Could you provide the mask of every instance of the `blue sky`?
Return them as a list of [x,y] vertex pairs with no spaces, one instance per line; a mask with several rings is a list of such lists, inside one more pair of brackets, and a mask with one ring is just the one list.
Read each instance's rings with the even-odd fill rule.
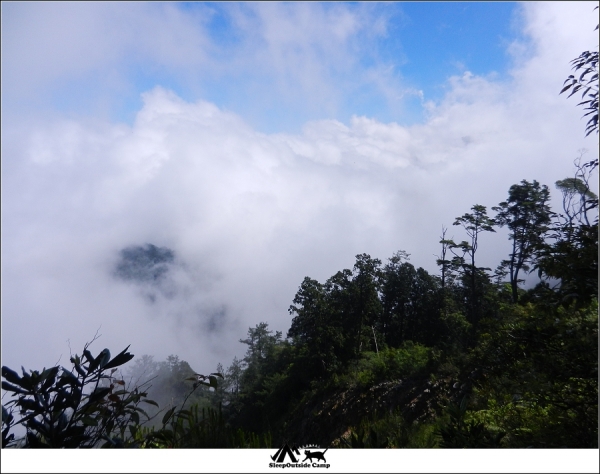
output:
[[[387,121],[396,121],[406,126],[423,120],[422,100],[438,100],[442,97],[448,77],[462,73],[466,70],[483,75],[496,73],[500,79],[511,65],[511,59],[506,51],[507,46],[519,36],[519,30],[514,26],[516,2],[464,2],[454,3],[432,2],[399,2],[373,6],[370,13],[375,18],[386,21],[385,32],[381,32],[365,49],[359,49],[357,60],[363,69],[382,64],[390,68],[390,75],[407,90],[423,91],[421,96],[398,90],[392,104],[387,103],[389,99],[371,83],[358,88],[344,97],[343,104],[338,112],[326,118],[333,118],[347,122],[351,115],[364,115]],[[241,40],[239,31],[231,21],[227,5],[212,5],[216,12],[208,24],[211,37],[219,44],[235,47]],[[240,85],[236,80],[231,84],[221,80],[216,84],[207,84],[206,99],[235,111],[240,98],[235,91]],[[265,125],[266,131],[282,131],[280,122],[261,117],[260,121]],[[348,2],[347,7],[352,11],[362,6]],[[196,4],[183,4],[182,8],[192,9],[197,8]],[[181,86],[180,92],[185,96],[190,92]],[[323,117],[307,115],[303,119],[314,119]],[[331,3],[323,6],[331,9]],[[269,110],[269,116],[275,111]]]
[[[511,58],[507,53],[507,47],[513,40],[522,38],[520,31],[516,28],[518,4],[514,2],[475,2],[447,3],[416,2],[397,5],[405,15],[405,23],[395,28],[400,46],[406,57],[406,62],[401,69],[404,76],[423,90],[427,98],[438,101],[442,96],[442,91],[448,77],[468,70],[477,75],[487,75],[496,72],[501,79],[511,66]],[[390,49],[387,55],[392,58],[395,52]]]
[[[574,57],[597,46],[595,2],[305,3],[2,2],[1,202],[2,208],[2,364],[38,368],[54,363],[71,346],[78,351],[102,324],[100,346],[118,350],[130,344],[134,354],[154,354],[158,360],[176,353],[199,373],[211,373],[219,362],[226,366],[245,351],[237,341],[262,320],[285,334],[290,325],[289,306],[305,275],[323,281],[340,270],[353,267],[355,255],[365,253],[385,261],[400,249],[409,253],[413,264],[435,274],[441,227],[449,227],[448,238],[466,238],[451,222],[478,203],[490,209],[506,198],[509,187],[527,178],[550,186],[555,211],[562,203],[553,183],[573,174],[573,159],[598,155],[597,136],[584,137],[585,120],[576,99],[558,95]],[[120,249],[148,243],[172,249],[177,259],[168,281],[170,291],[150,304],[141,289],[111,277]],[[483,236],[478,251],[479,265],[494,268],[511,252],[505,231]]]
[[[44,83],[42,89],[13,101],[8,97],[8,108],[48,107],[66,114],[85,116],[103,114],[115,120],[131,123],[142,104],[140,94],[158,85],[172,90],[187,101],[207,100],[241,115],[263,132],[297,131],[308,120],[327,118],[348,122],[352,115],[363,115],[408,126],[425,120],[423,101],[439,102],[447,89],[447,78],[468,71],[478,75],[497,74],[497,80],[504,78],[513,60],[507,52],[508,44],[522,37],[518,26],[518,4],[511,2],[401,2],[377,4],[353,3],[333,3],[302,5],[307,10],[304,21],[311,21],[310,16],[326,16],[328,21],[334,21],[338,16],[353,15],[354,26],[343,32],[339,45],[344,55],[335,64],[334,52],[323,47],[328,38],[325,23],[304,35],[279,33],[279,38],[270,38],[265,23],[281,21],[294,22],[301,8],[292,4],[280,4],[276,9],[264,4],[208,3],[144,4],[143,13],[160,17],[167,9],[171,16],[181,15],[187,28],[197,30],[181,40],[198,41],[186,53],[193,57],[204,55],[207,60],[169,67],[168,61],[147,50],[132,37],[115,46],[106,68],[90,64],[73,74],[60,74]],[[27,11],[35,9],[27,5],[5,4],[3,8],[9,28],[11,15],[33,26],[33,15],[27,18]],[[313,76],[294,84],[295,67],[303,67],[302,61],[321,59]],[[311,101],[310,97],[323,81],[333,89],[334,101]],[[274,54],[287,54],[287,48],[300,50],[297,65],[278,65]],[[93,42],[101,38],[92,38],[78,54],[96,50],[100,57],[111,54]],[[157,22],[154,26],[160,35],[172,34]],[[291,79],[290,88],[281,88],[278,82]],[[140,36],[152,36],[153,32],[147,26]],[[262,48],[274,56],[269,58],[262,57]],[[130,25],[126,20],[121,23],[124,30]],[[298,98],[293,98],[296,85]]]

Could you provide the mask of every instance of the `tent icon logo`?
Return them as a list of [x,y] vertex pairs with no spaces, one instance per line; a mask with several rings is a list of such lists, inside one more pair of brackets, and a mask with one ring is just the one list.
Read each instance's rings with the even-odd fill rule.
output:
[[274,462],[281,463],[285,462],[286,456],[289,457],[289,461],[293,463],[297,463],[298,459],[296,455],[300,456],[300,452],[295,445],[291,449],[287,443],[287,441],[271,458]]

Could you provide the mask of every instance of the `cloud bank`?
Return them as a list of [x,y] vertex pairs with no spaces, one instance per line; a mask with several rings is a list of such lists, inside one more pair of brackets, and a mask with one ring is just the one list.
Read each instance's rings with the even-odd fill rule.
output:
[[[451,223],[476,203],[492,207],[506,198],[509,187],[525,178],[550,185],[572,173],[572,161],[584,146],[597,155],[596,137],[584,138],[581,108],[557,93],[569,72],[569,61],[594,45],[593,25],[583,30],[580,19],[590,17],[590,3],[524,3],[521,14],[526,41],[510,45],[515,65],[506,82],[467,73],[449,79],[444,100],[429,104],[426,123],[409,126],[382,122],[366,116],[354,116],[346,123],[330,119],[307,121],[299,133],[262,133],[240,114],[205,100],[188,101],[166,87],[153,87],[142,95],[142,105],[131,124],[42,113],[2,124],[2,298],[3,365],[33,367],[49,366],[62,353],[61,363],[68,363],[68,339],[75,352],[101,327],[96,352],[105,347],[117,352],[129,344],[136,355],[148,353],[162,358],[175,353],[202,374],[244,352],[237,340],[261,320],[285,332],[291,323],[287,310],[304,275],[323,280],[342,268],[352,268],[355,254],[366,253],[384,260],[400,249],[411,253],[411,263],[436,273],[435,261],[442,224],[449,228],[449,236],[464,237]],[[153,300],[143,296],[147,288],[114,277],[122,249],[148,244],[171,249],[175,256],[166,281],[170,290],[156,292]],[[289,48],[296,44],[308,44],[302,28],[283,28],[281,7],[234,18],[249,32],[257,21],[267,46],[256,64],[282,64],[271,79],[287,88]],[[481,238],[480,264],[493,267],[510,252],[504,233]],[[358,26],[345,16],[330,33],[331,40],[349,38]],[[167,30],[191,20],[174,10],[160,25]],[[308,11],[305,21],[318,27],[328,24],[328,12]],[[55,67],[61,74],[91,67],[67,61]],[[307,58],[306,62],[318,70],[331,53]],[[106,47],[91,62],[99,68],[112,49]],[[313,87],[308,79],[302,96],[311,96]],[[327,96],[327,87],[313,86]],[[204,44],[199,32],[196,45]]]

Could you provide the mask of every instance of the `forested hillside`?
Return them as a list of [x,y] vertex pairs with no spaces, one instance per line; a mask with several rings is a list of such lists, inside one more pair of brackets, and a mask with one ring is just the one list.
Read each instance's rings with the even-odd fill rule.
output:
[[[453,223],[464,228],[467,240],[457,243],[442,237],[438,276],[412,265],[406,252],[399,251],[385,263],[366,254],[358,255],[353,269],[343,269],[323,283],[305,277],[289,310],[293,319],[286,340],[262,323],[248,330],[246,358],[229,366],[221,389],[227,418],[231,425],[256,432],[268,432],[277,438],[339,446],[397,447],[596,447],[597,435],[597,198],[586,184],[597,162],[577,163],[577,176],[555,183],[566,203],[559,214],[548,208],[549,188],[525,181],[510,187],[507,199],[494,208],[496,215],[489,218],[486,207],[477,205]],[[513,250],[494,271],[477,266],[478,238],[482,232],[493,232],[496,226],[508,226]],[[522,275],[536,271],[541,282],[526,291],[520,287]]]

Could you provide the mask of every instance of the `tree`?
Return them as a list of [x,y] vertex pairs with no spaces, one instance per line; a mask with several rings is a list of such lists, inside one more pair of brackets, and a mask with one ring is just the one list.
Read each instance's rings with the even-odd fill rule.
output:
[[381,261],[366,254],[356,255],[356,262],[353,270],[345,269],[336,273],[323,284],[306,277],[294,299],[294,303],[289,310],[290,314],[295,314],[288,336],[302,349],[306,357],[307,369],[317,377],[336,370],[342,365],[357,357],[361,350],[371,346],[375,349],[375,336],[373,332],[381,312],[381,306],[379,295]]
[[[468,306],[469,318],[470,324],[476,324],[479,318],[478,313],[477,282],[486,276],[484,271],[490,269],[482,268],[478,269],[475,264],[475,257],[478,246],[479,234],[483,232],[496,232],[493,228],[495,224],[494,220],[487,216],[487,208],[482,205],[475,205],[471,207],[472,213],[467,213],[460,217],[457,217],[452,225],[460,225],[464,228],[471,241],[463,241],[458,244],[450,242],[450,250],[454,253],[455,257],[451,264],[456,268],[462,269],[464,279],[469,282],[470,297]],[[462,251],[462,256],[456,253],[455,249]],[[468,256],[470,263],[466,263],[465,257]]]
[[465,255],[469,255],[471,269],[475,269],[475,256],[478,246],[478,237],[480,233],[485,231],[492,232],[496,232],[493,228],[495,222],[487,216],[487,210],[485,206],[479,205],[475,205],[470,209],[474,212],[470,214],[467,213],[460,217],[457,217],[452,225],[462,225],[470,239],[470,242],[466,241],[453,245],[452,248],[458,248],[463,251],[463,260]]
[[296,313],[289,336],[308,344],[311,349],[311,359],[316,354],[321,355],[320,362],[326,372],[357,357],[362,350],[375,346],[373,331],[381,312],[381,306],[379,295],[381,261],[366,254],[356,255],[356,261],[353,270],[345,269],[336,273],[322,285],[307,277],[294,300],[295,305],[290,307],[290,313]]
[[497,212],[495,222],[501,227],[506,226],[510,229],[509,238],[512,242],[512,251],[508,260],[502,260],[500,267],[508,270],[512,293],[512,299],[515,304],[518,300],[518,292],[519,274],[521,270],[530,271],[530,263],[534,262],[537,253],[544,242],[544,236],[547,232],[551,219],[552,212],[547,204],[550,198],[549,191],[546,185],[541,186],[535,179],[532,184],[523,179],[520,184],[510,186],[508,199],[492,209]]
[[248,338],[238,341],[248,345],[247,353],[244,360],[248,365],[265,360],[269,354],[272,348],[277,342],[281,341],[282,335],[281,331],[276,331],[275,336],[272,335],[273,331],[268,329],[268,323],[264,322],[260,322],[255,328],[249,328],[248,333]]
[[338,276],[336,284],[332,281],[335,277],[330,278],[325,285],[313,279],[306,277],[299,288],[289,309],[289,314],[294,315],[287,335],[300,350],[303,355],[304,374],[318,378],[328,372],[337,370],[343,351],[345,337],[342,330],[341,321],[340,300],[333,297],[340,291],[333,293],[338,286],[345,287],[346,278]]
[[560,190],[563,195],[563,208],[567,222],[567,227],[573,227],[575,220],[585,220],[586,225],[590,225],[587,211],[591,209],[585,203],[592,199],[597,200],[597,196],[589,189],[589,184],[584,182],[580,177],[566,178],[555,182],[556,188]]
[[282,333],[277,330],[273,336],[273,331],[269,330],[267,322],[261,322],[253,328],[248,328],[248,337],[245,339],[240,339],[239,342],[248,345],[248,349],[243,360],[247,368],[243,375],[241,384],[243,391],[248,392],[254,387],[259,386],[264,376],[263,368],[269,357],[272,356],[274,348],[282,339]]
[[226,389],[231,389],[231,393],[237,396],[239,393],[241,380],[244,368],[244,363],[235,356],[231,365],[227,370],[225,374],[225,379],[224,383]]
[[408,260],[408,253],[400,251],[395,254],[384,267],[382,274],[382,293],[381,298],[383,309],[379,324],[383,339],[389,346],[399,347],[406,338],[407,330],[412,318],[412,300],[411,295],[413,282],[416,277],[416,271],[413,265],[404,260]]
[[154,360],[154,357],[150,355],[143,355],[134,361],[133,364],[128,367],[127,375],[133,384],[136,385],[152,380],[158,376],[160,369],[160,364]]
[[[597,220],[591,225],[587,222],[574,226],[573,219],[582,217],[587,221],[587,211],[598,208],[598,196],[586,194],[587,178],[598,166],[598,158],[583,164],[576,163],[580,175],[572,179],[557,181],[557,187],[563,192],[566,221],[555,227],[556,243],[547,249],[539,270],[547,275],[561,279],[561,292],[565,298],[578,300],[579,304],[594,297],[597,292],[597,263],[598,227]],[[582,71],[578,79],[572,74],[565,81],[560,94],[570,90],[569,97],[582,90],[581,102],[576,105],[584,105],[585,117],[589,116],[585,131],[587,137],[594,131],[598,134],[598,51],[583,51],[579,57],[571,61],[573,71]],[[580,195],[580,203],[584,206],[573,207],[572,196]],[[598,23],[595,30],[599,28]]]
[[[331,332],[335,333],[334,337],[324,341],[326,345],[330,344],[335,352],[336,369],[340,368],[349,361],[356,357],[356,325],[357,321],[356,300],[356,290],[353,280],[353,272],[349,269],[343,269],[332,276],[324,283],[325,297],[325,326]],[[325,360],[323,365],[328,365],[331,363]]]
[[572,231],[565,227],[556,224],[552,229],[554,242],[544,248],[538,259],[537,267],[540,275],[558,280],[558,290],[552,294],[562,303],[569,303],[576,300],[578,305],[584,305],[591,300],[597,297],[598,291],[598,230],[597,225],[588,226],[584,225],[578,226]]
[[[590,116],[586,128],[586,137],[594,131],[598,132],[598,51],[586,51],[581,53],[579,57],[571,61],[573,71],[584,70],[577,79],[574,75],[570,75],[563,83],[563,88],[560,94],[572,89],[568,97],[583,89],[581,99],[588,98],[576,105],[585,105],[584,110],[588,111],[583,117]],[[597,167],[598,158],[595,161]],[[598,24],[595,29],[598,30]],[[594,10],[598,9],[597,5]]]
[[415,316],[413,334],[412,340],[429,346],[433,346],[439,343],[443,333],[441,319],[442,304],[444,296],[440,284],[439,278],[430,274],[422,268],[418,268],[416,272],[413,288],[413,292]]
[[592,178],[593,167],[591,162],[586,163],[582,161],[583,155],[588,150],[580,150],[580,156],[574,160],[575,170],[575,176],[556,181],[555,186],[563,193],[563,201],[562,206],[565,214],[557,216],[562,220],[561,225],[566,228],[571,235],[576,226],[586,225],[590,227],[590,212],[598,208],[598,196],[591,191],[590,182]]
[[373,259],[368,254],[361,254],[356,256],[356,261],[354,267],[354,277],[352,283],[354,296],[353,301],[354,318],[356,326],[356,351],[355,356],[358,357],[363,345],[368,345],[371,340],[371,336],[370,331],[379,315],[381,307],[379,298],[380,266],[382,262],[378,258]]
[[452,239],[446,239],[447,228],[442,225],[442,234],[439,243],[442,244],[442,250],[441,255],[437,258],[436,262],[441,268],[441,284],[442,290],[445,290],[447,278],[450,276],[451,270],[451,266],[452,262],[446,258],[451,245],[455,244]]

